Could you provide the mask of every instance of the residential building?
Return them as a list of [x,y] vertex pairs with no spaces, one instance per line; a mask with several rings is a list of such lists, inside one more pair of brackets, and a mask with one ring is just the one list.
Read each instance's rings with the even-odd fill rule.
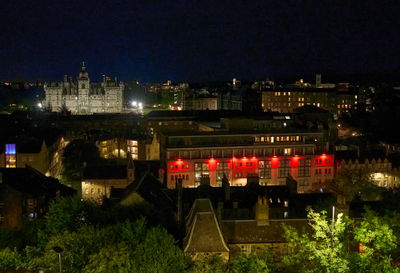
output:
[[378,186],[388,188],[394,188],[400,186],[400,173],[392,168],[392,163],[386,158],[383,159],[379,158],[377,159],[374,158],[370,159],[357,159],[341,160],[337,162],[337,171],[338,173],[343,170],[348,170],[361,171],[369,174],[372,181]]
[[9,142],[3,143],[0,146],[0,167],[5,168],[25,168],[27,165],[39,171],[44,174],[46,174],[49,168],[49,153],[48,148],[44,140],[37,139],[32,137],[11,138]]
[[2,168],[0,170],[0,227],[15,228],[20,228],[23,222],[44,216],[47,210],[49,203],[56,197],[73,195],[76,191],[60,183],[56,179],[48,177],[34,169],[29,167],[25,168]]
[[183,248],[184,254],[194,260],[200,259],[205,256],[214,255],[220,256],[225,263],[229,260],[229,249],[222,234],[218,221],[210,200],[208,199],[196,199],[186,221],[186,235],[183,242]]
[[89,200],[99,204],[101,204],[105,198],[109,198],[112,189],[122,189],[126,188],[129,184],[133,182],[135,178],[135,169],[132,160],[129,160],[127,165],[115,165],[95,166],[87,167],[84,172],[82,183],[82,198],[85,200]]
[[292,113],[297,108],[308,105],[312,105],[329,111],[334,114],[339,114],[343,112],[347,112],[357,107],[357,93],[350,91],[338,91],[335,89],[311,88],[289,88],[287,89],[275,89],[262,91],[262,100],[261,104],[264,111],[275,111],[283,113]]
[[290,249],[284,236],[284,225],[292,227],[299,231],[309,231],[310,227],[307,219],[277,219],[273,220],[269,219],[268,198],[259,196],[259,197],[254,207],[255,215],[253,219],[249,219],[217,220],[217,213],[215,212],[210,199],[197,199],[193,202],[193,206],[186,219],[186,235],[184,239],[183,246],[185,255],[194,260],[210,255],[219,255],[225,262],[236,255],[240,253],[247,255],[254,253],[259,253],[264,250],[268,250],[272,255],[276,262],[280,262],[282,257],[290,253]]

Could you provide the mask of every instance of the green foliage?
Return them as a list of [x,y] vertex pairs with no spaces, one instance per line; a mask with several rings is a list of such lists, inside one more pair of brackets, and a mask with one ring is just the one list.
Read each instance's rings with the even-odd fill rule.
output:
[[0,253],[0,268],[15,269],[19,267],[31,270],[43,270],[56,271],[58,267],[58,254],[52,249],[56,246],[63,248],[62,256],[63,272],[70,273],[93,272],[184,272],[187,265],[182,252],[176,244],[175,240],[165,229],[158,227],[149,227],[143,218],[133,222],[128,221],[104,227],[96,227],[92,225],[83,225],[75,230],[62,229],[55,233],[49,235],[44,246],[27,246],[21,254],[16,251],[5,249]]
[[35,244],[37,243],[37,236],[38,230],[42,228],[43,224],[43,221],[39,220],[30,221],[26,220],[28,221],[24,221],[21,229],[17,229],[1,228],[0,231],[0,250],[7,247],[11,248],[15,248],[19,250],[23,249],[26,245]]
[[190,273],[222,273],[227,271],[227,268],[223,261],[221,257],[217,255],[213,255],[209,256],[204,256],[192,263],[192,265],[188,271]]
[[183,272],[186,267],[186,263],[181,250],[176,245],[172,236],[163,229],[158,227],[148,228],[143,218],[134,223],[128,222],[118,225],[119,237],[115,241],[115,245],[111,246],[107,245],[98,252],[94,254],[90,257],[88,265],[84,267],[83,273],[117,272]]
[[[353,232],[355,241],[362,243],[363,247],[362,246],[363,251],[362,254],[355,257],[354,262],[360,270],[361,268],[363,272],[393,272],[386,269],[390,267],[391,258],[390,257],[391,252],[397,247],[396,243],[397,239],[389,225],[383,219],[379,217],[372,211],[367,209],[362,222],[354,228]],[[386,271],[379,271],[384,269]]]
[[18,253],[16,249],[12,250],[9,248],[5,248],[1,250],[0,251],[0,270],[10,270],[18,268],[21,263],[21,257],[19,253]]
[[343,196],[346,202],[351,202],[354,198],[359,197],[363,200],[375,200],[379,193],[380,192],[379,187],[376,186],[371,179],[369,173],[365,171],[360,169],[356,170],[342,169],[338,174],[334,180],[332,185],[341,196]]
[[100,209],[90,202],[81,201],[79,197],[75,195],[76,196],[68,197],[58,198],[52,201],[49,206],[49,210],[46,216],[45,221],[45,231],[47,235],[57,234],[64,231],[64,230],[75,231],[84,225],[92,224],[96,224],[100,219]]
[[[310,210],[308,216],[311,228],[311,235],[304,233],[299,235],[298,231],[291,227],[285,227],[285,238],[287,239],[289,248],[293,253],[282,258],[287,270],[291,272],[399,272],[391,267],[391,251],[397,247],[396,243],[397,239],[390,227],[384,220],[372,212],[368,210],[363,219],[360,223],[355,223],[347,218],[343,219],[339,218],[333,223],[327,219],[325,212],[319,213]],[[365,252],[359,253],[358,248],[359,243],[363,244]]]
[[101,160],[97,146],[94,143],[83,140],[77,139],[72,141],[65,147],[62,160],[63,160],[63,175],[69,180],[76,181],[80,181],[83,175],[85,165],[94,165]]
[[313,231],[311,237],[304,232],[301,236],[293,227],[287,226],[284,227],[285,231],[285,237],[288,242],[288,248],[296,251],[292,254],[284,257],[283,262],[294,272],[347,272],[349,267],[346,257],[346,248],[342,240],[344,236],[346,225],[339,217],[333,226],[328,222],[325,212],[317,213],[312,210],[309,210],[308,217],[310,221],[310,225]]
[[115,272],[122,273],[141,272],[135,265],[133,261],[134,259],[133,254],[131,250],[126,244],[127,243],[122,242],[115,245],[106,246],[100,249],[98,253],[91,256],[88,265],[87,264],[82,272],[87,273],[102,273]]
[[271,255],[266,251],[264,251],[258,255],[253,253],[248,256],[244,255],[245,254],[240,254],[236,256],[232,263],[232,272],[237,273],[259,273],[257,272],[270,273],[277,272]]

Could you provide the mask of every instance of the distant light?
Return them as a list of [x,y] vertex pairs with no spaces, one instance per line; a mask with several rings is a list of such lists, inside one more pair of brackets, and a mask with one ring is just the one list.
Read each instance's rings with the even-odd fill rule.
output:
[[42,103],[39,102],[37,105],[40,109],[41,108],[43,107]]
[[135,107],[137,106],[137,101],[132,101],[131,104],[134,108]]

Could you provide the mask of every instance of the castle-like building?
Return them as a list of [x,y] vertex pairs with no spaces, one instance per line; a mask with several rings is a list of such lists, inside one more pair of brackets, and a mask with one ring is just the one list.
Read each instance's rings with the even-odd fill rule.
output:
[[100,83],[91,83],[84,61],[82,63],[82,68],[75,82],[65,74],[63,82],[55,82],[45,83],[44,87],[46,99],[44,106],[50,109],[54,112],[59,112],[63,110],[71,111],[71,114],[81,114],[81,115],[97,113],[119,113],[122,111],[123,103],[123,98],[124,84],[103,75],[103,81]]

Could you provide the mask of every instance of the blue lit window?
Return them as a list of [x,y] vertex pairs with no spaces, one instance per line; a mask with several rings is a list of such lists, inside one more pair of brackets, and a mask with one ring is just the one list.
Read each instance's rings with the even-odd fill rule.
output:
[[7,144],[5,145],[6,149],[6,155],[15,155],[16,153],[16,145],[14,144]]

